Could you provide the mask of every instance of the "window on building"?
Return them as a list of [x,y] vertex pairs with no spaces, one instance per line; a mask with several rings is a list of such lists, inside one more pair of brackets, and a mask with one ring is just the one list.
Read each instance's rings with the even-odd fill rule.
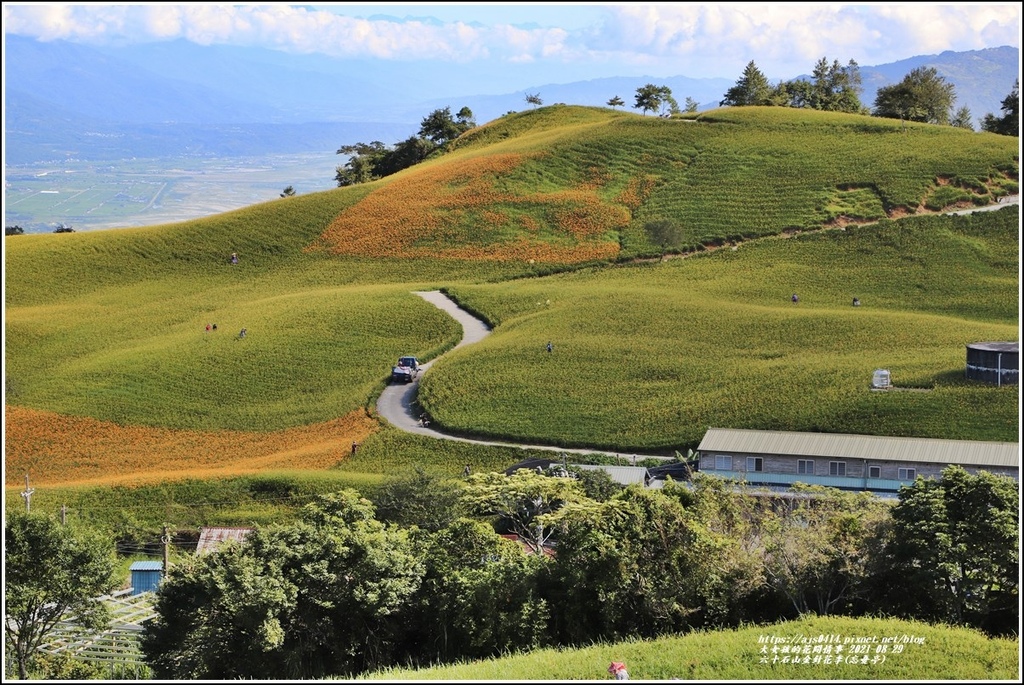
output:
[[881,466],[868,466],[868,478],[881,478]]
[[798,460],[798,474],[814,475],[814,460]]
[[829,472],[830,476],[846,476],[846,466],[845,462],[829,462]]
[[898,468],[898,478],[901,480],[914,480],[916,477],[916,469],[912,468]]
[[715,460],[715,469],[728,471],[732,470],[732,456],[716,455]]
[[754,471],[759,472],[763,471],[763,458],[757,457],[747,457],[746,461],[747,465],[747,471],[749,472]]

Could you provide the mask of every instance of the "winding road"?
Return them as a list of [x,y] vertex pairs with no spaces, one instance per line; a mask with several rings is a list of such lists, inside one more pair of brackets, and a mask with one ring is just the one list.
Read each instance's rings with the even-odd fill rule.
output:
[[[420,424],[416,399],[420,379],[437,358],[421,365],[421,370],[414,381],[406,384],[390,383],[379,396],[376,406],[378,415],[400,430],[436,438],[493,446],[497,446],[571,454],[597,454],[610,455],[634,460],[638,458],[659,458],[669,460],[670,457],[633,453],[623,453],[591,448],[579,449],[542,445],[517,444],[456,436]],[[451,315],[463,327],[463,338],[453,349],[477,342],[489,335],[491,331],[485,323],[469,314],[443,293],[439,291],[413,291],[417,295]]]
[[[419,420],[420,411],[416,402],[419,380],[437,358],[421,365],[420,372],[413,382],[405,384],[390,383],[379,396],[376,406],[378,415],[400,430],[441,439],[467,442],[476,444],[573,454],[598,454],[611,455],[627,459],[655,458],[671,461],[673,457],[646,454],[614,452],[591,448],[585,449],[567,448],[544,445],[529,445],[470,438],[449,434],[421,424]],[[452,316],[463,327],[463,337],[453,349],[478,342],[491,333],[490,328],[483,322],[459,307],[457,303],[440,291],[414,291],[414,293]],[[967,214],[975,212],[996,210],[1011,204],[1019,204],[1020,196],[1016,194],[1004,197],[1000,203],[980,207],[947,212],[951,214]]]

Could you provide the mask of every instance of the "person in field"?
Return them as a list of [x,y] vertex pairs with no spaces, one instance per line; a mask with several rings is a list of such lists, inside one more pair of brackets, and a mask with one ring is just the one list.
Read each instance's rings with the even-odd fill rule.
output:
[[629,680],[629,675],[624,662],[612,661],[608,668],[608,672],[613,675],[616,680]]

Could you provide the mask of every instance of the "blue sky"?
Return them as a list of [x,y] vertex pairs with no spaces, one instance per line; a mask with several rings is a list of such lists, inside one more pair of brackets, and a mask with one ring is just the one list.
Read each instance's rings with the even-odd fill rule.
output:
[[306,5],[275,3],[233,5],[218,3],[3,3],[4,32],[46,40],[61,39],[93,45],[185,39],[199,43],[265,47],[295,53],[318,53],[340,58],[368,58],[397,61],[440,60],[449,62],[529,67],[552,74],[551,82],[605,77],[646,75],[737,78],[751,60],[772,80],[809,72],[820,57],[869,65],[889,63],[917,55],[1009,45],[1019,48],[1021,29],[1021,3],[763,3],[329,3]]

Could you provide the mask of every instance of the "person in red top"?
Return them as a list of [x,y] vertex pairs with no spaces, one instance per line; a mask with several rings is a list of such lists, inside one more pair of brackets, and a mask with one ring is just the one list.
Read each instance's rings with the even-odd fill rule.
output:
[[629,675],[623,662],[617,662],[613,661],[608,668],[608,672],[613,675],[616,680],[629,680]]

